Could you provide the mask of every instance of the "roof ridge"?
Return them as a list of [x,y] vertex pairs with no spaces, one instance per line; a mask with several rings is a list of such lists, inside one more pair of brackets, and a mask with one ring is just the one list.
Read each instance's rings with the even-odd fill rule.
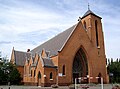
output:
[[15,50],[14,51],[25,53],[30,53],[32,52],[27,52]]

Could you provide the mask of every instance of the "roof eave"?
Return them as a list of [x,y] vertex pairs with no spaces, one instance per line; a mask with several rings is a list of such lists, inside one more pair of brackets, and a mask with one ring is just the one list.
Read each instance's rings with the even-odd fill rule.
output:
[[91,13],[89,14],[88,14],[82,17],[81,19],[82,19],[88,16],[88,15],[92,15],[97,17],[101,19],[103,19],[101,17],[92,13]]

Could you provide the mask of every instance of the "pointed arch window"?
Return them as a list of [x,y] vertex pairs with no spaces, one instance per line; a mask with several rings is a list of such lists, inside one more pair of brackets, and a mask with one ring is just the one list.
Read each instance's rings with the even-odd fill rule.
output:
[[96,37],[96,46],[99,47],[99,43],[98,30],[98,23],[96,19],[95,21],[95,25]]
[[41,79],[41,72],[39,71],[38,75],[38,79]]
[[[73,79],[74,84],[75,82],[75,78],[87,76],[85,75],[88,75],[88,66],[87,57],[83,47],[82,45],[81,47],[76,54],[73,61],[72,69]],[[82,80],[87,83],[89,81],[86,81]]]
[[98,75],[99,79],[98,77],[98,83],[101,83],[101,79],[102,75],[100,72]]
[[34,72],[34,78],[36,74],[36,73],[35,69]]
[[50,79],[53,79],[53,76],[51,71],[50,75]]
[[85,30],[87,29],[86,25],[86,21],[83,22]]
[[31,65],[30,63],[29,70],[29,75],[31,72]]
[[63,75],[65,75],[65,65],[63,65],[62,72]]
[[32,69],[31,71],[31,78],[32,76]]

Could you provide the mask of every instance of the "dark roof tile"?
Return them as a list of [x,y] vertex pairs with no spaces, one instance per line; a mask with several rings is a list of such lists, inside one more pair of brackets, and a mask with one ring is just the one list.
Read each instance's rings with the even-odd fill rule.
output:
[[68,39],[74,29],[76,25],[73,25],[73,26],[63,32],[59,34],[53,38],[44,43],[32,50],[31,51],[31,52],[33,55],[37,52],[39,55],[43,49],[43,48],[48,51],[50,51],[50,56],[52,56],[57,55],[58,51],[62,50],[61,49],[64,45]]
[[17,66],[24,66],[24,64],[26,60],[26,59],[30,58],[31,54],[32,53],[27,52],[23,52],[14,50],[15,62]]
[[49,58],[42,58],[44,63],[44,67],[51,67],[56,68],[56,65],[55,67],[51,59]]
[[83,16],[82,18],[83,18],[91,14],[100,18],[102,17],[99,17],[99,16],[95,14],[89,9]]

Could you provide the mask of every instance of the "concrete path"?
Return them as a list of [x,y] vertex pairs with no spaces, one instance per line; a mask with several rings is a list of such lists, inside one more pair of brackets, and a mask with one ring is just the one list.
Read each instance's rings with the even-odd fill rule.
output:
[[[59,86],[59,88],[57,88],[45,87],[31,86],[0,86],[0,89],[69,89],[69,87],[67,86]],[[101,89],[101,85],[97,85],[93,84],[95,85],[89,85],[89,88],[87,89]],[[112,89],[112,84],[104,84],[104,89]],[[82,89],[81,86],[83,85],[78,85],[78,89]]]

